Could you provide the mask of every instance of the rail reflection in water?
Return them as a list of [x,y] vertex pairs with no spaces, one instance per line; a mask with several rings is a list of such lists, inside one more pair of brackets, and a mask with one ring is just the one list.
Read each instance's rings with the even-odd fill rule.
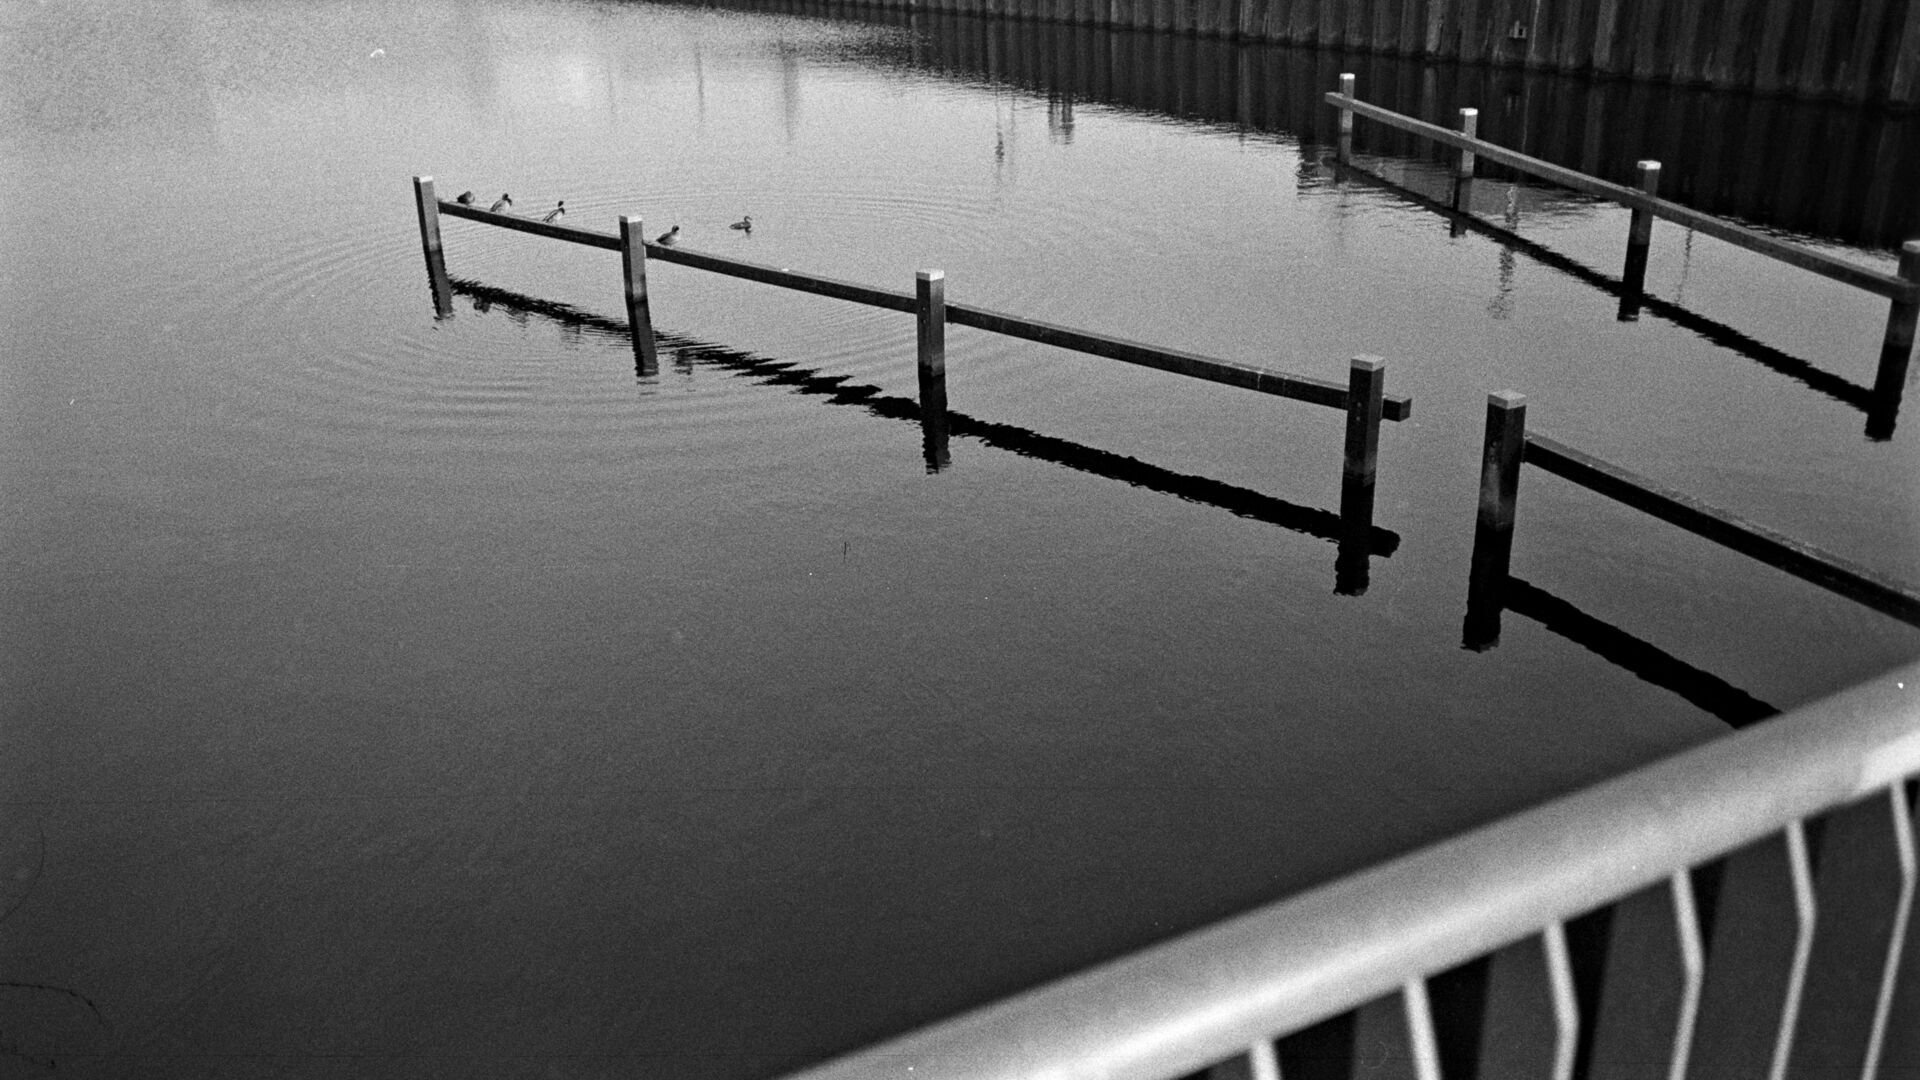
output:
[[[1150,490],[1341,545],[1337,583],[1364,589],[1367,558],[1393,556],[1402,541],[1397,532],[1369,523],[1361,535],[1340,513],[1306,506],[1210,478],[1181,473],[1123,455],[955,411],[936,413],[909,398],[886,395],[880,388],[800,366],[655,329],[655,338],[674,368],[687,372],[706,365],[822,399],[828,404],[857,407],[876,417],[918,424],[923,431],[923,458],[929,474],[950,468],[949,438],[958,438]],[[564,328],[592,329],[623,341],[629,337],[627,324],[561,303],[539,299],[467,279],[452,278],[451,294],[468,298],[477,313],[498,311],[511,317],[538,316]],[[637,378],[651,378],[656,374],[635,367]]]
[[944,467],[949,429],[945,375],[945,326],[952,323],[1064,349],[1339,410],[1347,413],[1340,502],[1340,554],[1336,562],[1336,594],[1358,597],[1368,589],[1380,425],[1383,420],[1403,421],[1412,413],[1409,397],[1385,394],[1385,363],[1378,356],[1354,356],[1347,385],[1035,320],[968,305],[947,305],[943,271],[919,271],[912,294],[685,249],[668,242],[646,243],[640,218],[621,215],[618,235],[532,220],[436,198],[433,177],[416,175],[412,181],[422,245],[437,320],[451,317],[450,284],[439,222],[442,213],[578,245],[621,252],[629,334],[641,376],[657,373],[657,339],[647,291],[646,263],[649,256],[714,273],[864,305],[915,314],[917,330],[917,370],[929,460],[934,469]]

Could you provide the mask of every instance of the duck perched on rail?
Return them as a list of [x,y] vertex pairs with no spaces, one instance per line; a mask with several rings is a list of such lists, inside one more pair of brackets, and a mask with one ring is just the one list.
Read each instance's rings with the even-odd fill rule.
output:
[[657,245],[670,247],[677,245],[679,239],[680,227],[676,224],[668,231],[658,236],[655,241]]
[[564,200],[560,200],[554,209],[548,212],[541,220],[544,223],[552,223],[565,214],[564,205]]
[[476,197],[472,190],[467,190],[458,195],[455,201],[461,205],[471,206],[474,205]]
[[513,206],[510,194],[504,193],[499,200],[495,201],[492,205],[488,207],[489,212],[498,213],[510,211]]

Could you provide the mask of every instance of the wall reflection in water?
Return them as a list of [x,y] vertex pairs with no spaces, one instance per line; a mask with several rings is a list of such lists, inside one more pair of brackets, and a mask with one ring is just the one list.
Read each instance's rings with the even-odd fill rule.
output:
[[[1614,182],[1630,184],[1639,158],[1663,161],[1662,195],[1704,211],[1859,245],[1890,249],[1920,234],[1920,123],[1915,114],[1650,83],[1595,79],[1287,46],[1244,44],[1213,38],[942,14],[911,15],[819,0],[726,0],[710,6],[864,21],[910,29],[913,39],[900,53],[871,58],[916,70],[1019,86],[1049,99],[1049,133],[1070,141],[1075,102],[1094,102],[1332,145],[1336,116],[1321,100],[1342,72],[1355,72],[1361,99],[1450,127],[1460,107],[1479,108],[1479,136]],[[1448,162],[1451,155],[1410,134],[1361,123],[1355,135],[1355,151]],[[1483,164],[1482,176],[1503,177],[1507,171]]]

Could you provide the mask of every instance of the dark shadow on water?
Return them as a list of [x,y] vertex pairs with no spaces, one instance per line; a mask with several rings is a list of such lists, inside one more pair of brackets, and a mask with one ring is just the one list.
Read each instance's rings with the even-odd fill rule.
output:
[[1898,404],[1898,387],[1890,394],[1851,382],[1753,338],[1735,328],[1638,290],[1631,282],[1602,273],[1545,246],[1417,190],[1400,185],[1354,165],[1341,165],[1328,158],[1323,164],[1345,180],[1354,180],[1392,193],[1444,219],[1453,232],[1472,231],[1621,300],[1623,315],[1630,309],[1636,317],[1641,310],[1694,333],[1713,344],[1761,364],[1831,398],[1869,414],[1868,437],[1878,442],[1891,437]]
[[1484,652],[1498,644],[1502,611],[1520,614],[1645,681],[1669,691],[1738,729],[1779,714],[1779,710],[1712,674],[1689,664],[1653,645],[1580,610],[1571,603],[1510,574],[1497,583],[1475,582],[1471,589],[1462,647]]
[[[804,367],[656,330],[657,343],[682,371],[705,365],[748,376],[835,404],[861,407],[874,416],[921,425],[929,472],[947,468],[948,438],[968,438],[1000,450],[1115,480],[1339,544],[1345,541],[1349,559],[1361,546],[1335,511],[1311,508],[1209,478],[1175,472],[1131,457],[1089,447],[1008,424],[978,419],[948,409],[944,426],[926,423],[917,400],[884,395],[879,387],[851,382],[849,376],[826,375]],[[570,328],[596,330],[623,343],[629,339],[627,324],[566,305],[523,295],[469,280],[454,278],[453,292],[470,299],[476,311],[500,310],[523,319],[531,313]],[[1399,534],[1376,526],[1367,531],[1363,548],[1373,556],[1388,557],[1399,547]],[[1343,563],[1343,583],[1350,583],[1354,571]]]

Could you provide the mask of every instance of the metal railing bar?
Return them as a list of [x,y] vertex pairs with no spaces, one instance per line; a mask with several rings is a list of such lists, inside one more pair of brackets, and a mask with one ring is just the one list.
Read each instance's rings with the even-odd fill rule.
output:
[[1892,815],[1895,843],[1901,878],[1900,892],[1891,929],[1861,1074],[1868,1078],[1876,1077],[1888,1027],[1904,946],[1909,929],[1916,885],[1916,856],[1911,813],[1902,784],[1895,784],[1886,791]]
[[1920,590],[1800,541],[1748,521],[1543,436],[1528,431],[1525,437],[1524,460],[1566,479],[1909,624],[1920,627]]
[[1447,969],[1747,844],[1801,818],[1879,790],[1920,768],[1920,663],[1907,665],[1783,716],[1301,894],[795,1075],[812,1080],[847,1080],[888,1074],[922,1080],[1095,1080],[1166,1080],[1362,1005],[1406,985],[1409,976]]
[[441,213],[507,229],[595,248],[616,251],[622,250],[618,235],[566,225],[547,223],[511,214],[494,213],[485,209],[442,199],[438,201],[438,208]]
[[[960,325],[1161,370],[1342,410],[1347,409],[1348,387],[1342,383],[1266,369],[1084,331],[948,301],[946,309],[949,324]],[[1398,395],[1383,395],[1382,419],[1401,421],[1410,417],[1411,399]]]
[[1401,989],[1403,1012],[1416,1080],[1442,1080],[1438,1047],[1431,1005],[1424,974],[1406,980]]
[[1551,1080],[1572,1080],[1580,1035],[1579,1009],[1564,923],[1558,919],[1547,924],[1542,934],[1555,1027],[1555,1040]]
[[1684,977],[1667,1080],[1686,1080],[1704,986],[1705,946],[1690,870],[1680,868],[1671,875],[1669,889]]
[[1282,1080],[1281,1073],[1274,1041],[1269,1038],[1262,1038],[1255,1041],[1248,1050],[1251,1075],[1252,1080]]
[[1786,989],[1777,1039],[1767,1080],[1785,1080],[1807,975],[1817,919],[1811,862],[1805,833],[1804,816],[1790,821],[1784,829],[1796,916],[1796,934],[1792,965]]
[[1616,184],[1380,107],[1334,91],[1324,94],[1326,103],[1391,126],[1526,172],[1566,188],[1590,194],[1685,225],[1707,235],[1843,283],[1896,301],[1913,302],[1920,294],[1920,287],[1897,275],[1869,269],[1838,258],[1777,239],[1766,234],[1623,185]]

